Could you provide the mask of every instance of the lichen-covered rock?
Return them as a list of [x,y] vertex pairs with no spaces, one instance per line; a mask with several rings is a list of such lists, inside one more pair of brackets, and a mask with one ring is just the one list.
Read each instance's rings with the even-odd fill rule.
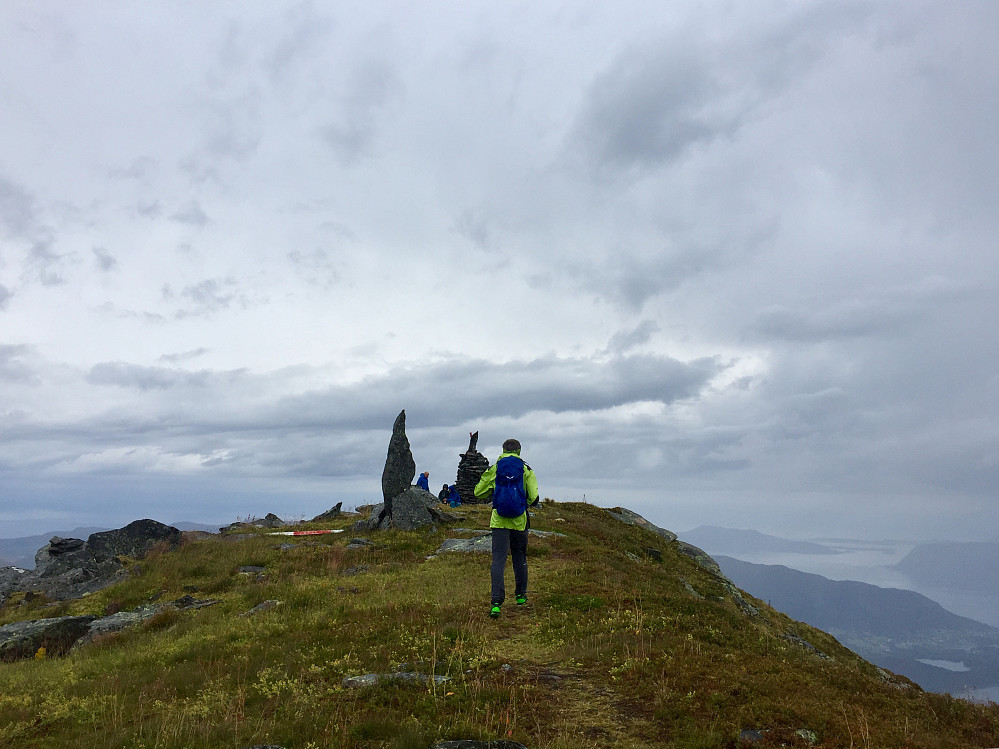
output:
[[47,655],[58,655],[66,653],[78,639],[88,633],[90,624],[97,618],[93,616],[67,616],[38,620],[17,622],[0,627],[0,661],[12,661],[33,657],[43,646]]

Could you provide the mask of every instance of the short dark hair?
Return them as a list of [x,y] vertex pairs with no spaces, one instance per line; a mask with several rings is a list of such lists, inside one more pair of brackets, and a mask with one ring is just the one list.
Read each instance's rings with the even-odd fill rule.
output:
[[502,448],[504,452],[519,452],[521,449],[521,443],[517,440],[512,438],[504,441]]

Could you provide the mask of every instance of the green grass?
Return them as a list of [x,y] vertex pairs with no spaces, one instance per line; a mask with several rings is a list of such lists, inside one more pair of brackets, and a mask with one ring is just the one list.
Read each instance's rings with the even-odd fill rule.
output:
[[[193,585],[196,598],[220,598],[221,604],[193,611],[166,612],[134,630],[108,637],[64,657],[0,664],[0,747],[240,747],[266,743],[290,747],[427,747],[437,739],[510,738],[532,747],[731,747],[743,728],[768,729],[777,743],[804,745],[794,732],[803,728],[816,732],[823,747],[999,747],[999,709],[924,693],[901,677],[889,679],[823,633],[790,620],[751,598],[761,616],[745,616],[721,583],[657,535],[621,523],[590,505],[546,503],[532,525],[566,534],[566,538],[530,539],[530,603],[504,606],[500,619],[489,619],[489,555],[455,553],[432,557],[447,533],[369,533],[376,547],[347,551],[350,533],[297,539],[293,551],[275,548],[289,538],[258,535],[238,542],[212,538],[136,562],[132,577],[110,588],[69,603],[10,605],[0,611],[0,623],[60,614],[100,614],[180,597]],[[343,689],[345,676],[388,672],[401,666],[453,677],[443,685],[393,682],[362,689]],[[465,507],[460,525],[486,527],[486,508]],[[249,618],[240,615],[268,598],[282,605]],[[263,581],[236,571],[246,564],[267,567]],[[799,635],[830,658],[822,658],[784,636]],[[649,546],[662,551],[662,563],[644,553]]]

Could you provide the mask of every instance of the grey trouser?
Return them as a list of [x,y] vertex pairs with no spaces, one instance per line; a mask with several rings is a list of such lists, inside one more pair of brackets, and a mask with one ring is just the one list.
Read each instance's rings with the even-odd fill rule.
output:
[[505,598],[504,573],[508,552],[512,557],[515,580],[515,595],[527,595],[528,573],[526,554],[529,534],[528,529],[519,531],[503,528],[492,528],[491,600],[492,605],[502,604]]

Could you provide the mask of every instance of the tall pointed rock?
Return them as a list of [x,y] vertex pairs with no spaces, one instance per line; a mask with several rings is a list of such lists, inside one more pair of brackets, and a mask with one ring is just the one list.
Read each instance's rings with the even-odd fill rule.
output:
[[416,466],[405,430],[406,415],[403,409],[396,418],[388,447],[386,461],[382,476],[382,486],[385,509],[384,515],[391,516],[392,512],[392,499],[411,487],[416,471]]

